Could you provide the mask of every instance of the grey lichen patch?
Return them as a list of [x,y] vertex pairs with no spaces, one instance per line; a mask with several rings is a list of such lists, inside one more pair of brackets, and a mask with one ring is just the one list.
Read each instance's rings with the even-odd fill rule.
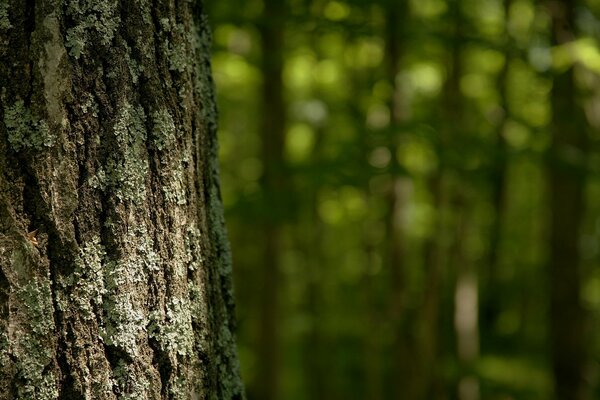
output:
[[34,278],[16,291],[16,298],[21,306],[19,311],[20,327],[16,327],[15,333],[11,340],[11,352],[16,362],[18,374],[26,383],[18,386],[18,398],[53,399],[58,398],[58,388],[56,382],[56,377],[51,370],[45,371],[48,365],[53,362],[54,354],[54,349],[50,342],[55,327],[53,315],[52,298],[49,280]]
[[107,166],[108,177],[108,182],[111,188],[113,188],[118,199],[122,200],[131,201],[135,203],[142,203],[146,196],[146,186],[145,182],[148,172],[148,163],[146,158],[135,158],[131,155],[127,155],[123,159],[119,160],[111,159]]
[[126,102],[122,106],[114,127],[114,133],[120,145],[132,145],[137,143],[145,138],[145,114],[143,108],[140,106],[135,107]]
[[[145,338],[145,331],[147,324],[147,319],[141,306],[132,296],[127,293],[127,288],[135,284],[129,281],[138,279],[126,272],[127,265],[121,262],[115,266],[108,264],[109,274],[107,282],[109,292],[106,300],[104,306],[107,317],[105,330],[101,334],[102,338],[107,345],[115,346],[133,358],[139,356],[139,343]],[[117,291],[117,286],[121,286],[120,290]]]
[[182,162],[179,162],[170,168],[166,169],[161,172],[163,182],[162,191],[166,202],[181,205],[187,204],[187,197],[185,181],[185,168]]
[[159,150],[170,148],[176,140],[176,128],[171,114],[165,108],[151,113],[152,129],[152,137],[155,147]]
[[75,263],[75,270],[65,279],[61,280],[61,286],[66,287],[70,287],[70,295],[68,300],[60,298],[59,305],[63,310],[69,307],[75,306],[78,313],[85,319],[89,320],[94,317],[94,310],[102,308],[103,296],[106,292],[103,274],[103,264],[106,253],[100,242],[99,236],[95,236],[81,247],[79,257]]
[[146,400],[151,398],[148,394],[151,387],[151,382],[148,375],[141,371],[139,371],[135,364],[127,364],[124,360],[120,360],[116,367],[113,370],[113,379],[116,393],[119,399],[126,400]]
[[139,352],[139,344],[145,341],[146,331],[148,324],[148,317],[145,310],[145,299],[134,294],[145,292],[139,289],[145,287],[150,271],[158,271],[160,258],[153,248],[153,242],[145,227],[141,226],[131,230],[126,234],[124,246],[131,251],[118,260],[108,262],[104,269],[104,279],[106,290],[103,297],[103,304],[106,316],[106,325],[102,336],[105,343],[116,346],[132,357],[136,357]]
[[188,298],[170,298],[166,306],[166,311],[164,315],[157,311],[152,312],[150,318],[149,335],[156,339],[162,351],[168,354],[172,363],[177,363],[177,356],[188,357],[192,356],[194,345],[194,332],[192,326],[192,318],[190,310],[190,302]]
[[24,148],[32,148],[36,150],[40,150],[44,147],[49,147],[53,146],[56,140],[55,136],[51,133],[47,123],[41,119],[35,118],[30,109],[26,107],[23,100],[17,100],[13,105],[4,107],[4,123],[6,127],[8,135],[8,140],[13,150],[18,151]]
[[173,24],[167,19],[161,19],[161,27],[166,31],[171,33],[171,39],[165,39],[163,43],[163,49],[169,60],[169,69],[173,71],[177,71],[181,73],[185,72],[190,66],[189,59],[188,42],[185,28],[183,24]]
[[136,267],[142,269],[147,273],[160,271],[160,258],[154,249],[154,241],[151,239],[150,234],[145,226],[141,225],[128,232],[127,239],[131,248],[136,249],[136,255],[130,258],[130,263],[135,263]]
[[66,46],[70,49],[69,54],[77,59],[80,57],[86,45],[94,39],[103,45],[109,45],[112,41],[114,37],[121,20],[119,14],[119,2],[115,0],[106,0],[102,1],[88,0],[70,0],[66,2],[66,14],[76,22],[75,26],[67,30],[66,39]]
[[200,269],[204,260],[202,258],[200,248],[201,233],[196,224],[194,222],[188,226],[186,230],[185,243],[185,247],[187,258],[188,258],[187,263],[189,271],[194,271]]
[[8,0],[0,0],[0,30],[8,30],[13,27],[12,26],[9,19],[9,15],[8,11],[9,9],[9,5]]
[[[0,366],[4,366],[6,368],[13,363],[10,357],[10,342],[7,333],[5,329],[0,329]],[[1,327],[4,328],[4,326]]]
[[145,141],[146,137],[145,114],[142,106],[135,107],[126,102],[122,107],[114,126],[114,132],[122,154],[114,155],[108,160],[106,174],[107,188],[113,190],[119,200],[140,203],[146,198],[146,181],[149,169]]
[[174,379],[173,383],[170,388],[170,392],[172,400],[187,400],[191,398],[200,398],[197,396],[195,397],[190,395],[190,390],[188,384],[188,379],[185,377],[179,376]]

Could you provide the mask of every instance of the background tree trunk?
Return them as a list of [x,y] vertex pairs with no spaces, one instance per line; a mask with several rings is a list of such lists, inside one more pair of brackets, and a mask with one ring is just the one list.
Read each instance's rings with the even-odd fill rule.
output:
[[280,265],[283,229],[282,222],[284,211],[282,207],[284,190],[283,154],[286,126],[285,104],[283,96],[283,44],[285,12],[285,3],[277,0],[266,0],[264,4],[264,9],[260,26],[260,35],[262,55],[261,66],[264,76],[262,90],[261,149],[261,157],[264,163],[264,172],[261,179],[261,185],[265,195],[264,202],[268,210],[263,217],[265,221],[261,226],[263,238],[260,305],[259,309],[258,368],[256,384],[249,393],[250,398],[272,400],[279,398],[280,378],[280,370],[281,334],[279,330],[280,320],[282,276]]
[[[583,193],[585,181],[586,139],[583,111],[578,102],[578,96],[573,65],[555,75],[551,94],[552,116],[552,144],[550,150],[549,184],[551,213],[550,220],[550,254],[549,263],[550,285],[550,333],[555,392],[555,399],[582,399],[590,397],[585,394],[584,368],[586,360],[585,315],[580,299],[581,285],[579,241],[583,211],[585,207]],[[575,2],[571,0],[552,2],[549,10],[552,16],[552,41],[554,45],[563,45],[575,39]]]
[[0,27],[0,239],[0,398],[7,399],[242,399],[243,393],[235,350],[233,298],[230,277],[230,258],[222,213],[216,157],[216,113],[209,59],[210,36],[201,5],[192,2],[132,0],[94,2],[79,0],[22,1],[2,1],[7,14]]

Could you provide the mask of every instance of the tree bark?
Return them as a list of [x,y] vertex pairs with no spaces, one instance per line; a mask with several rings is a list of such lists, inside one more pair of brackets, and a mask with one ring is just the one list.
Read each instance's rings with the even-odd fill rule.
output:
[[3,0],[0,4],[5,16],[0,21],[0,258],[0,399],[240,399],[244,397],[235,350],[231,265],[220,200],[216,135],[216,111],[209,59],[210,35],[200,2],[129,0],[93,2],[81,0]]

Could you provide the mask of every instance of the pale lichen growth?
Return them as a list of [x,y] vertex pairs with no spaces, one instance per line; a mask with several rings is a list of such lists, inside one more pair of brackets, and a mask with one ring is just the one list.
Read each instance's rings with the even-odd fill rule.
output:
[[[101,332],[101,336],[105,343],[116,347],[123,351],[129,356],[133,358],[137,357],[139,353],[138,343],[143,340],[147,323],[147,319],[141,306],[128,292],[127,288],[135,284],[137,279],[134,275],[127,272],[127,264],[122,263],[114,264],[108,263],[107,268],[108,272],[107,283],[109,294],[104,302],[104,306],[107,317],[105,330]],[[117,287],[121,289],[115,293]]]
[[173,382],[170,388],[170,392],[172,400],[187,400],[191,398],[199,398],[190,395],[187,379],[181,376],[176,377]]
[[19,304],[23,304],[22,313],[22,326],[20,330],[22,333],[12,338],[11,352],[15,357],[18,374],[27,383],[18,386],[18,398],[32,398],[44,400],[58,398],[58,388],[56,382],[56,377],[52,372],[46,373],[45,370],[48,365],[53,362],[54,350],[48,342],[55,329],[53,315],[52,296],[49,281],[34,278],[18,290],[16,294]]
[[10,357],[10,343],[7,332],[3,328],[0,332],[0,365],[6,366],[11,365],[12,361]]
[[8,30],[13,27],[12,26],[10,22],[8,13],[9,7],[8,0],[0,0],[0,30]]
[[171,114],[165,108],[152,113],[151,117],[152,125],[152,138],[155,146],[158,150],[162,150],[170,148],[176,140],[176,128]]
[[166,169],[161,172],[163,179],[162,191],[166,202],[181,205],[187,204],[187,197],[185,183],[185,172],[183,163],[179,162],[177,165],[173,165],[170,169]]
[[187,262],[188,268],[190,271],[194,271],[200,269],[202,265],[203,261],[200,250],[199,245],[201,238],[201,233],[196,224],[194,223],[188,226],[185,238],[185,244],[186,254],[188,259]]
[[90,40],[93,34],[102,45],[109,45],[112,41],[120,23],[119,8],[119,2],[115,0],[96,1],[94,0],[71,0],[66,3],[66,12],[69,17],[76,21],[76,25],[67,30],[65,45],[70,49],[69,54],[77,59],[81,56],[82,52],[87,44]]
[[141,203],[146,197],[146,180],[149,169],[145,143],[146,130],[145,125],[145,113],[141,106],[135,107],[125,102],[114,126],[114,134],[122,152],[121,156],[114,156],[108,159],[106,181],[107,187],[113,190],[119,200]]
[[80,250],[79,258],[75,262],[75,270],[68,277],[61,280],[61,287],[71,287],[69,299],[61,299],[59,306],[64,310],[68,307],[75,306],[79,314],[85,319],[90,320],[94,318],[94,309],[98,309],[102,307],[103,297],[106,292],[104,283],[103,268],[104,260],[106,253],[102,245],[98,236],[94,236],[90,241],[84,244]]
[[190,302],[188,298],[171,298],[166,305],[166,311],[163,316],[161,312],[155,311],[150,316],[151,323],[149,329],[149,335],[156,339],[162,351],[166,352],[170,357],[172,362],[177,362],[177,356],[188,357],[193,354],[194,340],[194,334],[192,324],[192,317],[190,311]]
[[40,150],[44,147],[50,147],[54,145],[56,138],[50,131],[47,123],[43,120],[34,117],[30,109],[26,107],[23,100],[17,100],[13,105],[4,107],[4,123],[6,127],[8,135],[8,140],[12,148],[16,151],[26,148],[32,148],[36,150]]
[[106,289],[103,305],[107,315],[106,325],[102,337],[107,344],[116,346],[132,357],[136,357],[139,351],[138,344],[144,341],[148,324],[148,317],[145,310],[145,301],[133,294],[140,292],[136,289],[146,285],[149,272],[158,270],[160,260],[158,255],[153,248],[154,244],[145,227],[141,226],[129,231],[126,236],[125,247],[133,251],[117,260],[108,262],[104,269],[104,280]]
[[127,364],[124,360],[120,360],[116,367],[113,370],[113,376],[115,391],[119,399],[126,400],[145,400],[149,399],[148,393],[151,386],[151,382],[148,376],[141,371],[137,370],[135,364]]
[[169,64],[169,69],[173,71],[177,71],[181,73],[185,72],[191,65],[189,62],[188,41],[186,40],[187,36],[185,30],[185,26],[182,24],[173,24],[167,18],[163,18],[160,22],[162,30],[171,33],[171,40],[165,38],[162,46],[164,53],[168,56]]

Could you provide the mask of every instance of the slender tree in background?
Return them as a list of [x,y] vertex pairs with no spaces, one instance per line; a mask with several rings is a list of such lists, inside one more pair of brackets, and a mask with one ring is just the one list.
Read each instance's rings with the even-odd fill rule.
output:
[[501,250],[502,236],[506,204],[507,170],[508,164],[507,160],[509,148],[504,135],[509,117],[509,113],[507,77],[512,57],[512,48],[514,44],[509,33],[509,16],[512,0],[503,0],[504,23],[503,30],[504,34],[503,47],[504,59],[502,67],[498,75],[496,83],[499,98],[498,107],[498,120],[496,126],[496,145],[491,174],[491,200],[494,211],[494,216],[490,233],[490,240],[486,270],[482,274],[482,279],[485,283],[482,292],[485,294],[481,305],[481,325],[487,329],[486,334],[492,334],[500,311],[500,291],[498,287],[498,273]]
[[466,104],[461,84],[464,74],[465,21],[462,0],[449,0],[448,15],[451,27],[449,37],[451,44],[448,56],[448,65],[449,71],[443,94],[444,116],[441,141],[445,144],[442,155],[442,163],[450,163],[451,173],[449,177],[459,180],[448,179],[450,183],[449,207],[453,216],[450,227],[451,237],[446,261],[450,269],[447,279],[453,284],[454,298],[454,324],[456,343],[456,358],[461,369],[457,388],[459,400],[479,400],[479,384],[476,377],[472,372],[473,366],[479,356],[478,308],[478,271],[469,253],[467,242],[472,233],[473,217],[474,190],[468,174],[465,170],[464,160],[456,157],[455,143],[465,143],[471,134],[467,120]]
[[[583,111],[578,103],[574,64],[555,74],[551,93],[552,121],[552,144],[550,150],[550,205],[551,218],[549,270],[550,278],[550,329],[552,364],[555,384],[555,398],[562,400],[580,400],[585,398],[584,370],[586,361],[586,353],[584,321],[584,312],[580,302],[581,294],[581,284],[579,243],[582,214],[584,209],[583,192],[585,181],[586,145],[586,136]],[[552,20],[552,43],[558,46],[568,46],[575,39],[575,1],[571,0],[550,2],[549,9]]]
[[0,248],[0,399],[243,399],[234,340],[234,317],[229,251],[223,220],[216,155],[216,111],[210,67],[210,36],[201,3],[186,2],[114,1],[4,1],[0,3]]
[[262,18],[259,24],[262,57],[263,84],[262,89],[261,156],[264,167],[261,184],[265,199],[265,219],[262,225],[262,243],[263,249],[261,275],[262,282],[260,295],[258,353],[259,364],[256,385],[249,394],[257,399],[273,400],[278,398],[279,386],[279,370],[280,336],[279,327],[280,293],[282,284],[280,267],[282,230],[281,225],[284,210],[282,201],[284,192],[283,149],[285,138],[286,113],[283,95],[283,49],[285,10],[285,2],[277,0],[265,0]]
[[406,224],[407,210],[412,189],[412,180],[400,170],[397,159],[398,150],[406,134],[405,126],[408,122],[410,111],[400,79],[400,74],[406,53],[406,36],[405,27],[410,18],[409,2],[384,1],[385,19],[385,77],[391,89],[387,103],[390,116],[389,131],[387,135],[387,147],[391,160],[391,170],[387,203],[386,230],[388,242],[387,255],[390,271],[390,294],[389,298],[391,326],[395,336],[391,353],[393,371],[391,376],[392,382],[391,387],[394,398],[420,398],[419,389],[421,375],[418,355],[412,352],[415,350],[413,332],[406,302],[408,298],[407,292],[408,286]]

